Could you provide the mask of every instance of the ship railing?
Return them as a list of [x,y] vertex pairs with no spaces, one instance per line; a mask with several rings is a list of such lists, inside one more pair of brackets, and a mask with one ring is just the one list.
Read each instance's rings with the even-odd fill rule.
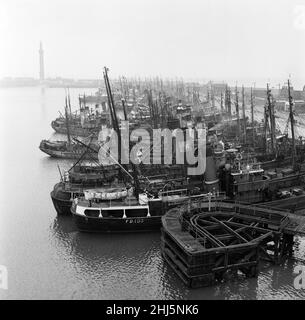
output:
[[[93,205],[101,203],[107,204],[107,208],[111,208],[115,207],[126,206],[130,207],[133,206],[142,206],[142,204],[137,203],[136,205],[134,202],[134,198],[128,198],[128,196],[124,198],[116,199],[105,199],[105,200],[98,198],[86,199],[85,196],[81,196],[76,199],[73,200],[77,202],[77,203],[84,202],[89,204],[89,208],[90,207],[94,208],[95,206]],[[119,205],[118,204],[117,200],[121,200],[123,199],[125,200],[123,204]]]
[[224,192],[218,192],[216,193],[210,193],[191,196],[189,196],[188,201],[188,202],[180,207],[180,217],[184,219],[183,213],[186,212],[190,212],[193,210],[201,211],[201,209],[206,208],[204,209],[208,208],[208,211],[214,211],[219,207],[219,203],[222,203],[225,199],[226,201],[226,193]]
[[191,196],[189,198],[191,201],[192,205],[194,205],[197,207],[202,203],[213,202],[214,205],[225,200],[226,198],[226,193],[224,192],[218,192],[214,193],[210,193],[197,195]]
[[162,189],[159,193],[159,194],[161,198],[167,196],[167,197],[170,196],[174,195],[185,196],[187,195],[187,191],[189,191],[185,188],[181,189],[170,190],[162,191]]
[[[86,183],[81,183],[65,182],[65,187],[64,185],[65,190],[70,190],[73,186],[73,192],[75,189],[75,192],[81,192],[85,189],[92,189],[96,188],[101,187],[101,184],[99,183],[94,183],[90,184]],[[79,189],[76,189],[77,188]]]

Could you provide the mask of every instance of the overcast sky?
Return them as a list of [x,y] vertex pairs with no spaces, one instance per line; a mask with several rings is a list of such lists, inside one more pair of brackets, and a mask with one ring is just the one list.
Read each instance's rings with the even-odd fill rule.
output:
[[286,80],[290,73],[293,84],[300,86],[305,84],[305,0],[140,0],[0,0],[0,37],[1,41],[0,60],[0,78],[7,76],[23,76],[38,77],[39,69],[38,57],[39,41],[43,42],[45,53],[45,66],[46,76],[52,77],[57,76],[77,78],[101,78],[102,67],[106,65],[110,68],[110,76],[124,75],[129,76],[143,76],[183,77],[189,79],[211,79],[215,81],[227,80],[240,83],[250,84],[255,81],[258,85],[270,81],[273,85]]

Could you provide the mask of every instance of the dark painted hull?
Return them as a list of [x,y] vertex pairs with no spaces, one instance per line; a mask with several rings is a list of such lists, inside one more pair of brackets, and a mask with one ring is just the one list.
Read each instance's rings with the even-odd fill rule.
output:
[[56,210],[58,215],[71,215],[71,210],[72,202],[71,200],[67,200],[59,199],[54,197],[54,192],[52,191],[50,195],[54,206]]
[[[83,154],[85,150],[85,148],[81,150],[69,151],[64,151],[48,149],[40,146],[40,150],[45,153],[52,157],[56,158],[69,159],[79,159]],[[86,160],[90,160],[93,158],[98,159],[98,157],[96,153],[95,153],[91,155],[86,155],[82,158]]]
[[[95,134],[99,132],[99,128],[90,129],[79,127],[74,127],[72,126],[68,129],[70,130],[70,134],[74,136],[82,136],[86,137],[90,135],[91,134]],[[52,124],[52,127],[57,133],[62,134],[67,134],[67,128],[64,126],[56,126]]]
[[78,229],[83,232],[98,232],[102,233],[117,232],[144,232],[160,230],[161,224],[161,216],[150,217],[136,218],[98,218],[86,217],[79,215],[74,212],[72,207],[73,219]]
[[265,207],[274,208],[287,209],[285,210],[295,211],[305,209],[305,195],[300,195],[298,196],[293,196],[289,198],[282,199],[261,203],[260,205]]

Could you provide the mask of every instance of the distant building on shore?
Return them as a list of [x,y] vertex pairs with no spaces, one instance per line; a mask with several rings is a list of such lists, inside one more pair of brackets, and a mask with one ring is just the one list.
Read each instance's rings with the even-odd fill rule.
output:
[[[47,78],[43,80],[44,87],[57,88],[100,88],[102,80],[94,79],[71,79],[65,78],[58,77],[54,78]],[[0,87],[34,87],[42,85],[42,80],[29,77],[6,77],[0,80]]]

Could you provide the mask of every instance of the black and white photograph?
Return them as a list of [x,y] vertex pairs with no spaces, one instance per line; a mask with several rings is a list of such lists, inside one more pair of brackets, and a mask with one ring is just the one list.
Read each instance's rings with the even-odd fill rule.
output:
[[305,300],[305,0],[0,0],[0,114],[0,300],[99,300],[103,305],[99,315],[114,318],[176,317],[181,316],[201,318],[205,308],[199,303],[209,300]]

